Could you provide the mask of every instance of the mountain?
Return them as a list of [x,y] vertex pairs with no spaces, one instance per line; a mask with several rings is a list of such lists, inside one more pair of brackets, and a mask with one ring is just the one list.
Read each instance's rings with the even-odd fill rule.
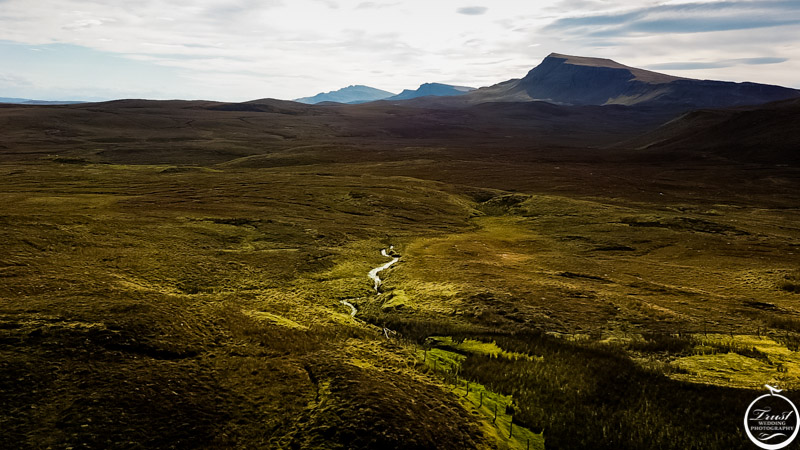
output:
[[293,101],[308,104],[315,104],[325,102],[347,103],[351,104],[368,102],[372,101],[385,99],[396,95],[390,92],[362,85],[352,85],[345,88],[325,93],[320,93],[311,97],[298,98]]
[[415,90],[411,90],[407,89],[395,96],[391,97],[385,100],[405,100],[427,96],[437,96],[441,97],[446,96],[452,96],[461,95],[474,90],[476,88],[461,86],[457,86],[439,83],[425,83]]
[[86,103],[81,101],[58,101],[40,100],[36,100],[20,98],[8,98],[0,97],[0,103],[14,104],[35,105],[64,105]]
[[698,108],[719,108],[762,103],[800,97],[800,91],[784,87],[752,83],[739,83],[682,78],[626,66],[608,59],[573,56],[552,53],[522,79],[515,79],[473,91],[453,99],[436,99],[437,106],[448,106],[452,107],[489,102],[546,101],[552,103],[570,105],[641,105],[686,110]]
[[30,101],[30,99],[18,98],[10,98],[0,97],[0,103],[20,104],[25,102]]
[[27,105],[70,105],[86,103],[82,101],[61,101],[55,100],[57,101],[41,100],[29,100],[21,103]]

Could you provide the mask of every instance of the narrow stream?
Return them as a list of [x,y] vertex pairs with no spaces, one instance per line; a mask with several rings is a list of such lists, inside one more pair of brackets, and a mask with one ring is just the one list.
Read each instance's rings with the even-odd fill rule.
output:
[[[392,258],[392,260],[381,266],[373,269],[368,273],[369,278],[371,278],[374,282],[374,289],[376,293],[380,293],[379,289],[381,284],[381,280],[377,274],[381,271],[387,269],[397,262],[399,261],[399,257],[393,257],[388,254],[386,249],[382,249],[381,254],[385,257]],[[394,249],[394,247],[390,245],[389,249],[390,251]]]
[[[376,293],[380,293],[380,287],[382,282],[378,275],[378,273],[390,267],[394,264],[399,261],[400,257],[394,257],[388,254],[387,249],[381,249],[381,255],[388,258],[392,258],[392,260],[380,266],[373,269],[368,273],[368,277],[373,280],[374,283],[373,288]],[[340,303],[350,308],[351,312],[350,313],[351,317],[355,317],[358,311],[356,307],[353,304],[346,300],[341,300]],[[393,245],[389,247],[388,251],[392,251],[394,247]]]
[[354,318],[357,313],[357,308],[351,303],[346,300],[341,300],[340,303],[344,305],[349,307],[351,309],[350,316]]

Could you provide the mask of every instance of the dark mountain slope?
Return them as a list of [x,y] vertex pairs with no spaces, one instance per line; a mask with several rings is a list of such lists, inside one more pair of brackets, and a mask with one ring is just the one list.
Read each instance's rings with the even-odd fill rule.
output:
[[784,87],[751,83],[738,83],[681,78],[626,66],[607,59],[570,56],[552,53],[523,78],[508,81],[480,89],[452,99],[418,100],[415,105],[422,106],[454,107],[489,102],[547,101],[552,103],[574,105],[643,105],[685,111],[698,108],[719,108],[763,103],[800,97],[800,91]]
[[663,154],[670,154],[677,158],[690,155],[730,159],[738,161],[797,165],[800,161],[800,134],[797,129],[800,122],[800,98],[758,106],[729,109],[699,110],[688,113],[651,132],[624,144],[626,146]]

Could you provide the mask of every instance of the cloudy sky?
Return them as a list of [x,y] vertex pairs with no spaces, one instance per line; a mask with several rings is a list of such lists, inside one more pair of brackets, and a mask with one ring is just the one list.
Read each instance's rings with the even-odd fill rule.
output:
[[530,0],[373,0],[137,0],[0,0],[0,97],[48,99],[176,98],[239,101],[268,97],[290,99],[355,84],[364,84],[395,92],[429,81],[480,87],[523,76],[551,52],[611,58],[625,64],[687,77],[769,83],[800,88],[800,0],[717,1]]

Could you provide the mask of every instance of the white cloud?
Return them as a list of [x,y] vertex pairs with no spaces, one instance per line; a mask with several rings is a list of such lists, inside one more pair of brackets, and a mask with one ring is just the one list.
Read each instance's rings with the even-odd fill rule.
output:
[[470,7],[462,7],[457,9],[457,13],[465,15],[483,15],[488,11],[488,7],[476,6],[472,6]]

